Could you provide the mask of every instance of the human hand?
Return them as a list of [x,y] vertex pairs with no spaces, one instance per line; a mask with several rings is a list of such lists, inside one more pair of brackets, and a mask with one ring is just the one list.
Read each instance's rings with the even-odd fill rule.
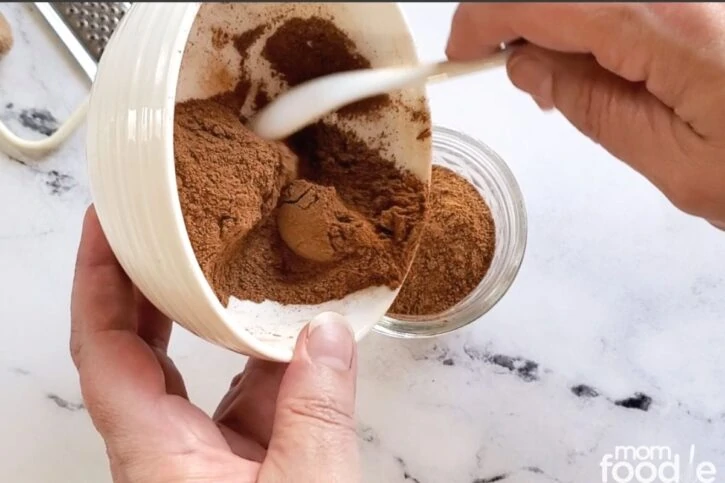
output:
[[501,44],[524,38],[529,44],[515,50],[508,62],[507,71],[514,85],[531,95],[541,108],[556,108],[581,131],[645,176],[683,211],[702,217],[721,228],[725,228],[725,66],[725,5],[718,3],[673,4],[625,3],[590,4],[580,3],[498,3],[494,4],[461,4],[454,17],[447,49],[448,58],[456,60],[470,60],[490,54]]
[[139,294],[118,264],[101,230],[94,209],[90,208],[86,214],[78,256],[72,298],[71,354],[79,372],[83,399],[95,426],[105,441],[114,482],[288,482],[351,482],[360,480],[359,457],[354,420],[356,369],[356,348],[349,325],[337,314],[322,314],[300,334],[292,363],[286,365],[250,359],[243,373],[236,377],[211,418],[189,401],[182,376],[166,353],[172,324]]

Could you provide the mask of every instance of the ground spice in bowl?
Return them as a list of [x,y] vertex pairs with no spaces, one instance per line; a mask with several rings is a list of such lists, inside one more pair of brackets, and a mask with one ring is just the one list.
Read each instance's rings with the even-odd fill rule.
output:
[[[318,17],[312,17],[308,19],[293,18],[284,23],[266,42],[262,54],[270,63],[272,67],[289,86],[295,86],[315,78],[335,73],[372,68],[369,60],[357,52],[354,43],[332,21]],[[390,105],[389,95],[380,95],[365,99],[341,108],[338,113],[344,116],[368,116]]]
[[[336,197],[333,204],[354,216],[333,210],[322,213],[322,217],[327,219],[329,232],[337,235],[337,253],[345,256],[339,257],[332,263],[324,263],[299,256],[280,238],[278,209],[273,211],[253,230],[247,234],[244,244],[220,269],[213,278],[222,298],[232,294],[239,299],[260,302],[267,299],[286,304],[315,304],[336,299],[371,286],[384,285],[395,289],[401,284],[415,248],[415,244],[424,218],[426,197],[424,184],[411,174],[400,170],[369,148],[352,134],[324,124],[318,124],[297,134],[290,144],[300,157],[299,177],[318,193],[307,193],[318,198],[325,187],[335,187],[326,193]],[[303,218],[299,221],[308,228],[298,235],[299,239],[307,238],[317,230],[309,222],[321,216],[313,210],[297,210]],[[357,224],[365,229],[353,230],[357,234],[366,233],[366,238],[346,238],[343,225]],[[295,187],[288,187],[285,200],[290,201],[289,191]],[[283,204],[283,215],[288,207]]]
[[207,275],[216,273],[218,263],[223,262],[235,245],[276,207],[282,188],[296,176],[297,157],[283,144],[266,142],[260,139],[243,126],[235,109],[220,102],[205,100],[194,100],[176,106],[174,135],[177,185],[189,235],[199,264]]
[[477,189],[464,178],[446,167],[433,165],[428,215],[420,240],[420,244],[409,273],[389,313],[393,315],[424,316],[441,313],[455,306],[473,291],[484,278],[492,262],[496,243],[494,222],[490,209]]
[[[222,304],[227,305],[230,297],[257,302],[270,300],[285,304],[319,304],[374,286],[399,287],[410,264],[425,217],[427,188],[419,178],[400,168],[349,130],[320,121],[294,135],[285,143],[263,141],[247,129],[238,113],[250,96],[257,108],[270,100],[264,85],[254,86],[244,74],[234,90],[209,99],[177,103],[174,132],[176,174],[181,206],[189,237],[200,266]],[[291,85],[332,72],[369,67],[371,63],[356,51],[351,41],[330,20],[314,17],[289,19],[268,38],[262,52],[280,79]],[[231,39],[215,31],[215,47],[231,40],[240,54],[243,74],[249,49],[270,27],[264,25]],[[349,106],[341,115],[370,117],[390,101],[386,96]]]

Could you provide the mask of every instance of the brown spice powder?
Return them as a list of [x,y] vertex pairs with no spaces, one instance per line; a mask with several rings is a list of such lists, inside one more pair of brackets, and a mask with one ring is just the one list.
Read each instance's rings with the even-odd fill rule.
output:
[[379,238],[370,222],[354,211],[345,206],[333,186],[322,186],[302,179],[294,181],[284,189],[277,215],[277,226],[282,239],[292,252],[305,259],[324,263],[337,261],[366,249],[370,249],[379,245]]
[[[192,245],[203,271],[223,304],[227,304],[229,296],[260,302],[266,299],[288,304],[313,304],[328,301],[371,286],[399,287],[412,256],[425,214],[426,186],[410,173],[401,171],[353,133],[319,122],[288,139],[289,148],[300,156],[299,167],[293,154],[281,144],[264,142],[245,129],[237,113],[250,95],[252,84],[244,73],[249,49],[270,26],[262,25],[232,39],[241,57],[242,77],[234,90],[211,99],[177,104],[175,123],[175,153],[181,205]],[[329,21],[315,18],[289,20],[270,38],[278,63],[273,65],[294,80],[329,73],[330,63],[324,55],[337,55],[336,69],[369,67],[369,62],[355,52],[351,41]],[[300,63],[300,29],[315,38],[322,54],[322,70],[304,62]],[[270,101],[264,86],[259,86],[253,100],[257,109]],[[362,116],[372,113],[380,104],[362,102],[356,107]],[[312,250],[301,248],[300,240],[319,240]],[[309,223],[294,223],[298,217]],[[300,179],[288,185],[298,174]]]
[[176,175],[180,199],[189,236],[197,258],[207,278],[213,281],[218,267],[245,235],[256,226],[276,206],[282,186],[294,177],[296,158],[283,144],[265,141],[250,132],[239,120],[233,108],[212,100],[193,100],[176,105],[174,136]]
[[220,50],[226,46],[231,39],[230,34],[218,27],[212,27],[212,45],[216,50]]
[[[352,133],[319,122],[295,135],[289,146],[300,156],[299,176],[311,184],[334,188],[340,203],[351,213],[350,225],[332,223],[328,227],[338,238],[331,242],[337,244],[334,262],[322,263],[296,255],[282,240],[277,225],[278,212],[273,213],[247,236],[238,254],[220,269],[219,283],[227,281],[219,290],[243,299],[259,302],[268,299],[287,304],[315,304],[341,298],[353,292],[373,286],[399,287],[412,257],[425,214],[426,186],[410,173],[401,171]],[[301,238],[313,238],[318,229],[308,225],[308,232],[297,235]],[[346,234],[355,234],[356,238],[345,238]]]
[[[425,214],[426,186],[411,174],[400,170],[352,134],[324,124],[317,124],[298,134],[291,143],[301,155],[299,172],[306,181],[296,181],[286,189],[279,209],[281,191],[294,175],[294,158],[284,146],[260,140],[243,126],[231,108],[214,100],[192,101],[177,105],[175,121],[175,154],[181,205],[192,245],[204,273],[222,302],[226,304],[230,295],[257,303],[267,299],[287,304],[314,304],[341,298],[353,292],[372,286],[399,287],[410,262]],[[335,263],[326,263],[299,256],[283,242],[277,225],[278,211],[286,209],[286,204],[293,200],[301,182],[303,189],[335,195],[339,207],[326,213]],[[296,236],[300,239],[312,239],[319,228],[309,224]]]
[[[354,44],[345,33],[338,28],[331,20],[314,16],[310,18],[291,18],[279,27],[268,39],[261,54],[270,62],[272,67],[287,84],[292,87],[315,78],[336,73],[354,70],[371,68],[371,62],[360,54]],[[341,108],[338,113],[344,116],[371,116],[391,103],[388,95],[380,95],[368,99],[364,99]]]
[[[245,71],[250,49],[254,44],[265,32],[269,27],[266,25],[261,25],[233,37],[227,34],[231,39],[235,48],[240,55],[240,69],[242,74],[234,89],[228,92],[217,95],[214,99],[220,103],[227,105],[237,111],[241,110],[252,88],[252,83]],[[212,29],[212,42],[224,35],[223,31],[216,29]],[[255,102],[263,102],[262,95],[258,93],[258,98]]]
[[489,208],[477,189],[461,176],[444,167],[433,166],[428,217],[420,239],[419,247],[409,273],[389,313],[404,315],[423,316],[439,313],[453,307],[475,289],[487,273],[493,258],[495,246],[495,225]]
[[254,108],[256,112],[260,110],[270,103],[272,99],[265,89],[261,86],[260,86],[255,96],[254,103]]
[[312,17],[308,19],[298,18],[291,18],[279,27],[270,37],[265,44],[262,54],[270,63],[272,67],[288,85],[295,86],[312,79],[334,73],[366,68],[370,68],[371,64],[366,58],[359,54],[353,42],[332,21],[318,17]]
[[268,27],[267,25],[261,25],[238,35],[233,38],[234,46],[241,56],[242,63],[243,63],[248,59],[249,50],[256,41],[264,34]]

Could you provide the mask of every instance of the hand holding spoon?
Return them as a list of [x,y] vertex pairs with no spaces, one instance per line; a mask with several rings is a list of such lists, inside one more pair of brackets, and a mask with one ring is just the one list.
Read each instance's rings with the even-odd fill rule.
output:
[[314,123],[325,115],[347,105],[367,98],[412,86],[440,81],[471,73],[493,68],[506,64],[511,49],[505,49],[480,61],[466,62],[447,61],[410,66],[355,70],[333,74],[310,80],[293,88],[281,95],[256,114],[251,121],[249,127],[261,137],[272,140],[283,139],[310,124]]

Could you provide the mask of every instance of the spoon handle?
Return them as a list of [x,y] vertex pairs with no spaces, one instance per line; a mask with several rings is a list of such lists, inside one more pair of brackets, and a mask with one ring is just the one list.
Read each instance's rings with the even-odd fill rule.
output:
[[432,65],[433,69],[432,73],[426,79],[426,83],[434,83],[444,81],[455,77],[493,68],[505,65],[511,52],[510,48],[498,52],[482,60],[465,62],[445,61],[437,63]]
[[505,49],[483,60],[470,62],[456,62],[448,61],[410,66],[401,66],[351,71],[333,74],[308,81],[287,91],[255,115],[248,126],[261,137],[272,140],[281,139],[318,120],[325,115],[349,104],[371,97],[431,82],[437,82],[470,73],[504,65],[511,50]]

